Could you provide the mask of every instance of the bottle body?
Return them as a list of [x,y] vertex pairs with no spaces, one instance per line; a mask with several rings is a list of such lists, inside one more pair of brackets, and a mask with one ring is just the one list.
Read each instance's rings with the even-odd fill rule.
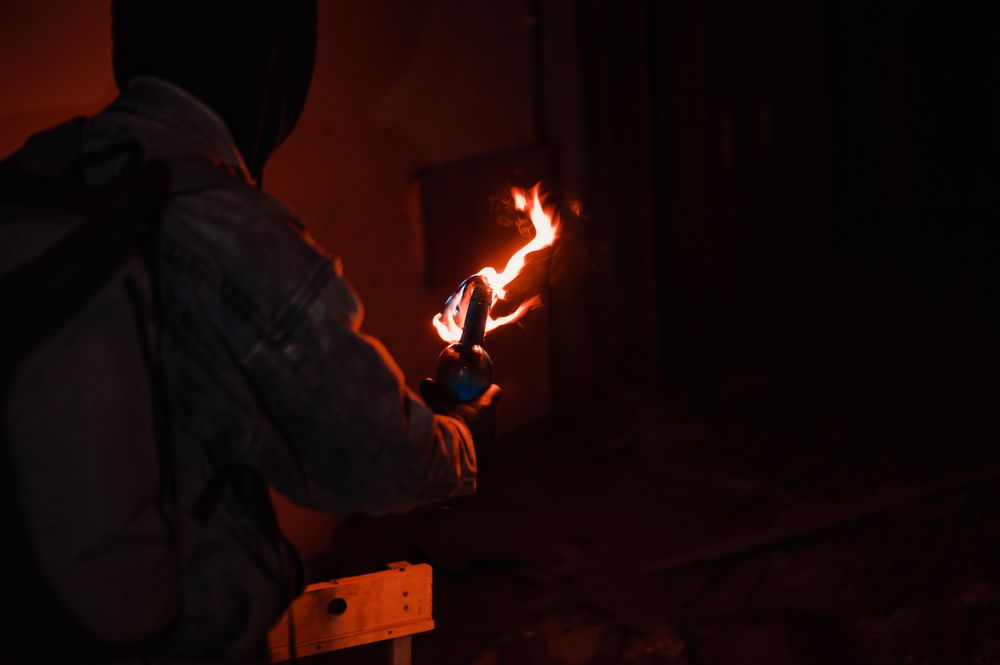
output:
[[456,401],[463,402],[474,400],[484,393],[492,382],[492,360],[484,348],[479,344],[470,345],[460,342],[449,345],[441,352],[438,358],[435,376],[435,380],[449,390]]
[[460,341],[449,345],[439,354],[435,376],[435,381],[447,388],[455,401],[464,402],[475,400],[492,384],[492,360],[482,345],[484,340],[490,308],[492,304],[493,292],[483,277],[476,275],[466,280],[460,288],[464,312],[463,329]]

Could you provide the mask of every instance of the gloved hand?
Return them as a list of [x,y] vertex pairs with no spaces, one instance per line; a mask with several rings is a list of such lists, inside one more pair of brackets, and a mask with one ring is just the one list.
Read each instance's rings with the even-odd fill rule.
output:
[[435,412],[459,418],[467,424],[477,447],[489,443],[495,438],[496,428],[496,406],[502,398],[502,389],[494,383],[477,399],[469,402],[457,402],[445,387],[429,378],[424,378],[419,385],[420,392],[424,400]]

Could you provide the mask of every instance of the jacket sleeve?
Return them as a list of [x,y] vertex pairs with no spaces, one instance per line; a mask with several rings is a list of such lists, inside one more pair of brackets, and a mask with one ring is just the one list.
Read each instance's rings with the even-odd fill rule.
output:
[[326,511],[380,514],[402,512],[422,504],[471,493],[476,489],[476,459],[471,434],[463,421],[433,413],[423,401],[405,386],[402,373],[386,349],[375,339],[360,332],[361,305],[340,273],[339,263],[325,259],[313,272],[298,299],[276,320],[274,328],[245,359],[250,378],[284,445],[270,447],[260,466],[279,490],[302,505]]

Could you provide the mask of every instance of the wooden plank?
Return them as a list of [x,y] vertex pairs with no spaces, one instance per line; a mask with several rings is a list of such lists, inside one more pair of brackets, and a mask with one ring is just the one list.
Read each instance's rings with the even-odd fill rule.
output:
[[432,606],[432,568],[426,564],[411,565],[401,561],[385,571],[310,585],[291,605],[289,609],[269,633],[271,663],[289,660],[293,655],[298,658],[383,640],[393,640],[433,629]]

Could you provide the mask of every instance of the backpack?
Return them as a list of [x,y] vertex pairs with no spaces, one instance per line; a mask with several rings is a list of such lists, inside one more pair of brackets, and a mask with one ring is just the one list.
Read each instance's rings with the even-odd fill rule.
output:
[[[184,191],[232,185],[237,177],[204,159],[182,165],[146,159],[139,143],[129,139],[88,154],[82,154],[86,119],[77,118],[30,138],[22,150],[0,162],[0,305],[4,319],[0,339],[0,498],[10,578],[5,586],[5,653],[61,654],[83,662],[142,653],[165,636],[181,604],[179,521],[167,428],[168,416],[157,352],[157,254],[160,213],[169,196]],[[100,185],[88,184],[87,174],[101,168],[118,174]]]

